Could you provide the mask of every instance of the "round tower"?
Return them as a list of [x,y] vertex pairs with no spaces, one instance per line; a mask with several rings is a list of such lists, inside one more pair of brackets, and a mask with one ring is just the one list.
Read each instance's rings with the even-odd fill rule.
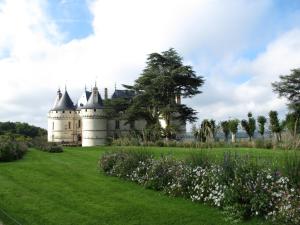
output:
[[54,105],[48,114],[48,142],[61,142],[72,143],[76,141],[76,130],[75,119],[77,115],[76,112],[75,107],[66,89],[64,93],[65,94],[61,94],[60,90],[58,90]]
[[89,98],[86,104],[82,107],[81,106],[80,114],[82,122],[82,146],[91,146],[104,145],[107,137],[107,120],[104,115],[104,109],[102,100],[97,88],[96,85],[95,85]]

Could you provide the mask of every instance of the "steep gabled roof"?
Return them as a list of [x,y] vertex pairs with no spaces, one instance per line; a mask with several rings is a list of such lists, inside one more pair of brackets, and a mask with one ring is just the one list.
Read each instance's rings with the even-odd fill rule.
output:
[[133,98],[135,94],[134,95],[134,91],[128,90],[115,90],[115,91],[112,96],[112,99],[121,98],[125,98],[129,99]]
[[60,99],[56,105],[52,110],[54,111],[71,110],[75,110],[75,107],[67,91],[65,91],[65,92]]

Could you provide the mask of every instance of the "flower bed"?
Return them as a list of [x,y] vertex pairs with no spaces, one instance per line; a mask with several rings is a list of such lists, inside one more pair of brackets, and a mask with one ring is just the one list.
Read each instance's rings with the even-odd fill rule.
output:
[[151,154],[140,152],[127,152],[121,151],[103,154],[99,162],[99,166],[106,174],[119,177],[136,182],[148,188],[164,192],[172,196],[180,196],[190,199],[195,202],[203,202],[223,209],[228,218],[233,220],[246,219],[254,217],[260,217],[283,224],[300,224],[300,198],[299,187],[291,183],[288,177],[281,175],[279,171],[273,171],[270,169],[261,167],[254,163],[246,157],[231,157],[225,154],[223,163],[219,164],[208,163],[206,160],[200,159],[198,164],[191,161],[179,161],[172,158],[163,156],[159,159],[155,159]]

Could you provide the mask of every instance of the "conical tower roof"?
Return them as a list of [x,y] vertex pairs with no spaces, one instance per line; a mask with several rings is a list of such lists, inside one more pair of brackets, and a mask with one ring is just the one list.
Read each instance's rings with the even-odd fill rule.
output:
[[58,89],[56,98],[55,99],[52,109],[56,108],[58,104],[60,99],[61,99],[62,95],[62,94],[60,90],[61,89]]
[[92,93],[89,98],[87,103],[81,108],[84,109],[98,109],[103,108],[103,104],[101,96],[99,92],[98,93],[98,88],[95,86],[92,91]]
[[86,105],[92,93],[91,91],[88,91],[86,89],[79,99],[77,103],[77,109],[80,109]]
[[56,105],[52,110],[54,111],[71,110],[75,110],[75,107],[67,91],[64,92],[64,93],[57,104]]

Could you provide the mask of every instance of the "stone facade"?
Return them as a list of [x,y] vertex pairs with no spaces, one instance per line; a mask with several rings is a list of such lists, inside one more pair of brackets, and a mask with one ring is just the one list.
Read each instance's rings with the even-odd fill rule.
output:
[[[83,146],[96,146],[105,144],[107,137],[119,137],[133,130],[143,131],[147,123],[143,120],[137,120],[131,124],[126,124],[126,120],[106,119],[104,115],[104,107],[101,96],[96,85],[91,92],[85,90],[85,91],[79,99],[76,105],[74,105],[66,90],[63,95],[59,90],[52,108],[48,114],[48,142],[55,142],[75,144],[80,144]],[[132,92],[128,92],[128,90],[115,90],[115,91],[111,98],[132,97]],[[179,136],[185,134],[185,124],[179,124],[178,121],[172,122],[180,125],[180,132]],[[107,99],[107,89],[105,89],[105,96]],[[165,124],[161,121],[162,126]]]

